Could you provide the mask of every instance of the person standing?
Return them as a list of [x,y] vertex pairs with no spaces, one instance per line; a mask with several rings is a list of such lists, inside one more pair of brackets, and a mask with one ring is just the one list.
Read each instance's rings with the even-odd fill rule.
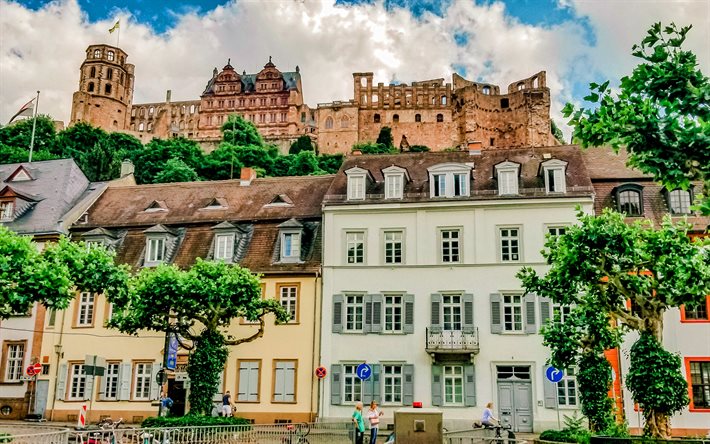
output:
[[362,414],[363,406],[362,402],[358,401],[355,406],[355,410],[352,415],[352,420],[355,425],[355,444],[363,444],[365,429],[364,419]]
[[230,391],[226,391],[223,396],[222,401],[222,411],[220,416],[222,416],[227,417],[232,416],[232,405]]
[[370,430],[370,444],[376,444],[380,419],[384,412],[377,410],[378,403],[373,399],[367,412],[366,416],[369,422]]

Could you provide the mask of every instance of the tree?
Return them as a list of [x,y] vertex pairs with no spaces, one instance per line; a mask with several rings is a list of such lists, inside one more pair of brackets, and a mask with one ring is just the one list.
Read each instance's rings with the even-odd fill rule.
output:
[[199,170],[200,176],[206,180],[223,180],[232,179],[239,176],[239,172],[243,165],[238,158],[236,150],[236,146],[226,143],[222,143],[218,148],[205,156],[204,161]]
[[198,181],[199,177],[193,168],[186,164],[183,160],[176,158],[170,158],[165,164],[162,171],[157,174],[154,179],[154,183],[162,183],[183,182]]
[[[33,119],[24,119],[4,127],[0,128],[0,163],[16,163],[28,161],[32,130],[33,123]],[[35,131],[35,139],[33,151],[33,160],[46,160],[56,158],[52,153],[56,142],[56,132],[54,123],[50,116],[38,115]]]
[[344,154],[322,154],[318,156],[319,168],[328,174],[334,174],[338,172],[343,162],[344,158]]
[[234,114],[228,116],[228,120],[222,125],[221,130],[223,134],[223,141],[231,144],[240,146],[249,145],[254,145],[261,146],[265,144],[255,125],[251,122],[244,119],[241,116]]
[[[212,408],[212,398],[217,390],[219,375],[223,370],[228,354],[227,347],[253,341],[263,336],[265,329],[264,317],[268,314],[275,315],[277,322],[287,322],[289,315],[275,299],[262,299],[259,279],[247,269],[235,265],[199,260],[188,270],[182,270],[173,265],[163,265],[153,268],[145,268],[129,281],[129,292],[109,299],[114,305],[114,314],[109,325],[125,333],[135,334],[144,329],[178,334],[192,351],[187,370],[191,383],[189,399],[192,413],[209,414]],[[233,320],[242,316],[250,321],[258,321],[258,329],[248,337],[236,338],[230,335],[228,330]]]
[[359,151],[363,154],[392,154],[397,152],[394,148],[380,143],[365,142],[353,145],[352,151]]
[[[627,377],[627,385],[642,410],[646,423],[644,429],[645,434],[660,437],[671,436],[669,418],[688,403],[687,385],[681,372],[679,358],[662,349],[663,331],[663,316],[666,310],[684,305],[690,307],[703,303],[710,292],[710,261],[707,250],[708,240],[691,240],[688,236],[689,225],[683,222],[674,225],[668,216],[657,230],[646,221],[627,226],[623,215],[606,209],[600,217],[579,214],[579,226],[570,227],[564,235],[549,239],[543,255],[551,267],[543,277],[531,268],[525,268],[518,274],[526,291],[535,292],[560,304],[574,305],[585,313],[580,321],[582,333],[592,333],[594,327],[586,317],[596,311],[615,323],[616,334],[631,330],[639,332],[641,338],[632,348],[632,366]],[[567,344],[580,349],[584,348],[581,334],[575,333],[576,340]],[[596,340],[596,347],[606,346],[603,341]],[[633,308],[628,309],[627,300]]]
[[29,236],[21,236],[0,225],[0,319],[5,319],[16,313],[28,313],[34,303],[39,303],[56,310],[65,309],[75,296],[77,290],[105,293],[118,297],[125,294],[128,275],[125,267],[115,265],[112,253],[101,247],[88,248],[83,244],[73,243],[63,236],[57,243],[49,243],[41,253]]
[[314,146],[310,137],[306,135],[301,135],[296,141],[292,143],[289,150],[289,154],[297,154],[303,151],[316,151]]
[[559,144],[563,145],[565,144],[564,137],[563,133],[557,125],[554,120],[551,120],[551,132],[553,136]]
[[378,137],[376,141],[377,144],[381,144],[389,149],[393,150],[394,148],[392,133],[391,128],[387,126],[383,126],[380,131]]
[[652,176],[670,190],[678,188],[689,189],[693,180],[703,181],[704,196],[699,199],[699,210],[710,215],[710,106],[710,82],[698,67],[696,56],[692,52],[683,50],[682,45],[691,26],[678,28],[675,24],[662,28],[661,23],[655,23],[640,44],[633,46],[632,55],[643,60],[629,76],[622,77],[618,93],[609,88],[609,80],[601,84],[590,83],[590,94],[583,99],[596,105],[591,109],[577,108],[568,103],[563,110],[564,117],[571,117],[569,124],[573,126],[573,140],[579,141],[584,147],[610,145],[617,151],[623,146],[629,152],[629,164]]
[[160,172],[164,170],[168,161],[173,158],[182,160],[186,165],[196,171],[203,165],[204,159],[204,155],[199,145],[194,141],[181,137],[167,139],[153,139],[147,144],[143,150],[130,152],[126,153],[135,166],[135,176],[137,183],[141,184],[150,183],[154,183],[157,176]]
[[325,174],[319,167],[318,160],[313,151],[303,151],[295,155],[288,172],[290,176],[297,176],[314,175]]

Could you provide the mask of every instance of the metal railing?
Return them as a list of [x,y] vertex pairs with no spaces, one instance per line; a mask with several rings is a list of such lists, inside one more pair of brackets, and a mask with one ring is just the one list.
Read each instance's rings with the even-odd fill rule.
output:
[[495,429],[487,429],[480,428],[476,429],[469,429],[454,431],[448,431],[444,433],[444,444],[528,444],[529,441],[522,439],[507,438],[507,430],[503,430],[500,437],[495,437]]
[[480,349],[478,334],[478,330],[476,327],[471,331],[457,330],[449,331],[443,330],[433,330],[426,328],[426,352],[441,352],[445,353],[464,352],[478,353]]
[[7,432],[0,430],[0,443],[17,444],[67,444],[69,437],[69,430],[67,429],[48,431],[41,431],[37,428],[29,430],[17,431],[10,434],[6,434]]

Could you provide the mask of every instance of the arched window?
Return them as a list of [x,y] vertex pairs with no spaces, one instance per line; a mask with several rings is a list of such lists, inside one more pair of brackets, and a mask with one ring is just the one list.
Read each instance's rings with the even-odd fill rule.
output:
[[93,82],[89,82],[87,87],[87,91],[89,92],[93,92],[95,87]]
[[94,52],[94,58],[101,58],[101,50],[99,49],[95,49]]
[[371,103],[378,103],[379,98],[378,95],[379,94],[373,94],[372,97]]
[[366,87],[367,85],[367,79],[365,77],[361,77],[360,82],[361,87]]
[[112,51],[107,51],[107,59],[110,61],[114,61],[115,59],[115,53]]
[[374,120],[373,118],[374,123],[380,123],[381,119],[380,114],[374,114]]
[[325,128],[328,129],[332,129],[333,125],[333,118],[329,116],[329,117],[326,118],[325,123]]
[[617,208],[618,212],[622,212],[631,217],[643,215],[643,200],[642,195],[643,187],[636,184],[624,184],[615,189]]
[[195,112],[195,106],[194,104],[190,106],[190,114],[194,114]]
[[447,103],[447,97],[445,96],[441,96],[441,103],[442,105],[446,105]]
[[348,128],[349,124],[349,120],[348,116],[343,116],[341,119],[341,128]]
[[142,132],[143,131],[144,131],[145,124],[142,122],[141,122],[138,127],[138,131]]
[[150,121],[147,126],[147,131],[150,131],[148,132],[152,131],[153,127],[153,125]]
[[152,105],[149,109],[149,115],[151,115],[151,117],[154,113],[155,109]]
[[393,123],[398,123],[399,121],[399,116],[398,114],[394,114],[392,119]]
[[366,94],[362,94],[361,97],[361,101],[360,99],[361,104],[366,105],[367,103],[367,98]]
[[532,79],[532,88],[538,88],[539,86],[539,78],[537,76]]
[[443,114],[437,114],[436,119],[437,122],[443,122],[444,120]]
[[113,122],[113,127],[117,127],[118,125],[118,123],[115,119]]
[[107,72],[107,80],[113,80],[113,69],[108,69]]
[[105,87],[105,94],[107,95],[111,94],[112,87],[111,89],[111,84],[106,84]]
[[486,95],[490,95],[491,90],[489,86],[484,86],[482,89],[482,94]]
[[96,76],[96,67],[91,67],[90,72],[90,76],[91,78],[95,78]]
[[525,87],[524,83],[522,82],[521,82],[517,84],[517,90],[519,91],[524,89]]
[[421,122],[421,114],[415,114],[415,122]]

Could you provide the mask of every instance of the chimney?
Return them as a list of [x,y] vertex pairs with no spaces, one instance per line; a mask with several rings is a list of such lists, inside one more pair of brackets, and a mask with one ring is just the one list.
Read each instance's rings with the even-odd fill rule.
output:
[[468,143],[468,147],[469,155],[476,156],[477,156],[481,155],[482,143],[483,142],[477,141],[469,141]]
[[134,165],[131,160],[127,159],[126,159],[122,161],[121,165],[120,174],[120,179],[129,175],[133,175],[135,170]]
[[171,90],[167,90],[166,94],[166,98],[165,102],[169,104],[171,101]]
[[254,169],[246,167],[242,167],[240,174],[240,186],[249,186],[253,180],[257,177],[257,173]]

